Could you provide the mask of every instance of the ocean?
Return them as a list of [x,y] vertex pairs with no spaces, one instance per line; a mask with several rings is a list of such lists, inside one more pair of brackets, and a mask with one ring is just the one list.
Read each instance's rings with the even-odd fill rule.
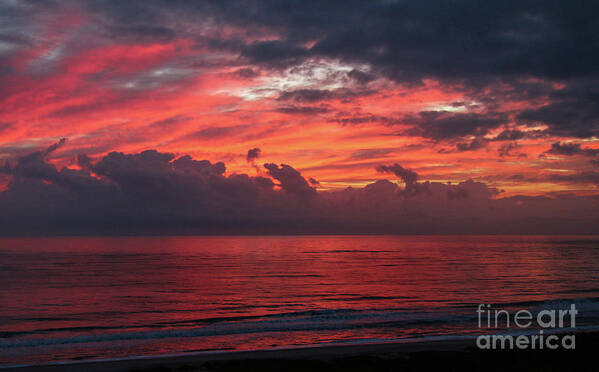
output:
[[[0,366],[8,366],[94,359],[112,359],[187,353],[296,347],[307,345],[323,345],[470,337],[490,331],[479,327],[478,305],[483,304],[510,311],[525,309],[535,314],[544,309],[567,309],[574,303],[578,311],[576,328],[591,329],[599,325],[599,236],[251,236],[191,237],[102,237],[0,238]],[[517,331],[506,326],[494,331]]]

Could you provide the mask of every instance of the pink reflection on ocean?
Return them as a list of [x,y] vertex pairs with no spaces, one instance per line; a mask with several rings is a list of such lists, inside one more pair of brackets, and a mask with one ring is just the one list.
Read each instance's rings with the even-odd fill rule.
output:
[[477,304],[484,303],[534,307],[550,301],[578,300],[592,309],[599,294],[599,237],[511,236],[320,236],[270,237],[164,237],[0,239],[0,363],[5,364],[34,363],[58,360],[125,357],[136,355],[153,355],[202,350],[252,349],[311,344],[472,334],[477,332],[472,319]]

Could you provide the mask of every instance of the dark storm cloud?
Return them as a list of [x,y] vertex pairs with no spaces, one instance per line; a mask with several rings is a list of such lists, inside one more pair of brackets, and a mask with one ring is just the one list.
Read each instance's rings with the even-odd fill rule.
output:
[[[282,2],[274,0],[245,2],[241,4],[233,1],[216,1],[172,2],[164,0],[118,3],[106,0],[88,0],[83,2],[87,10],[99,16],[106,28],[129,27],[138,33],[161,38],[173,31],[185,36],[186,24],[208,19],[220,26],[228,25],[241,28],[251,34],[265,29],[281,36],[278,40],[260,41],[247,44],[240,53],[255,62],[273,65],[296,64],[307,56],[336,58],[347,61],[369,63],[379,72],[395,79],[413,81],[428,77],[447,79],[466,79],[479,81],[499,76],[533,76],[554,79],[562,79],[596,73],[599,56],[595,47],[599,40],[596,15],[599,10],[599,4],[585,1],[561,2],[519,1],[481,2],[472,0],[459,2],[441,1],[404,2],[400,1],[304,1]],[[33,8],[39,11],[47,11],[48,6],[35,4]],[[181,28],[172,27],[173,19],[179,20]],[[307,41],[317,41],[311,48],[303,46]]]
[[580,172],[573,174],[555,174],[550,176],[549,178],[551,181],[564,182],[578,184],[582,183],[598,185],[599,187],[599,172],[591,171],[589,172]]
[[320,89],[301,89],[286,91],[281,94],[277,99],[281,101],[293,101],[299,103],[311,103],[334,99],[338,99],[344,101],[356,97],[373,93],[372,91],[365,89],[357,90],[342,88],[332,90]]
[[7,47],[17,47],[26,46],[30,45],[31,41],[27,38],[22,35],[7,33],[8,32],[0,34],[0,42],[4,43]]
[[485,114],[467,113],[453,113],[445,111],[423,111],[417,116],[407,116],[404,120],[405,123],[415,125],[413,128],[408,130],[405,134],[416,135],[435,140],[442,140],[453,139],[471,135],[479,136],[487,134],[490,130],[505,124],[508,120],[506,114],[494,113]]
[[[599,59],[596,49],[597,37],[595,32],[597,4],[586,2],[571,3],[527,1],[482,2],[472,1],[455,2],[441,1],[404,2],[376,1],[313,2],[307,1],[287,5],[274,1],[252,1],[245,5],[252,11],[252,17],[247,17],[245,11],[227,2],[221,2],[213,8],[217,14],[232,23],[245,27],[264,25],[283,33],[284,39],[276,42],[262,42],[254,46],[256,50],[248,54],[256,61],[277,61],[288,62],[290,58],[301,59],[308,53],[312,56],[322,56],[372,64],[378,70],[389,77],[401,80],[416,80],[430,76],[448,79],[464,79],[479,80],[500,75],[522,76],[529,75],[551,78],[565,78],[593,73]],[[319,40],[310,50],[300,47],[301,43],[310,40]]]
[[[317,186],[318,182],[313,179],[306,180],[299,171],[288,165],[264,164],[267,177],[251,177],[245,174],[226,175],[225,164],[150,150],[134,154],[112,152],[95,161],[82,154],[79,158],[80,171],[64,167],[59,170],[45,158],[58,147],[60,143],[17,159],[0,169],[11,178],[6,190],[0,193],[0,235],[72,234],[170,234],[193,233],[434,233],[556,233],[595,232],[599,217],[599,197],[524,197],[495,199],[499,191],[482,183],[471,180],[454,185],[432,182],[418,182],[416,173],[397,164],[380,166],[379,171],[394,175],[406,184],[405,190],[389,180],[380,180],[361,188],[318,192],[310,185]],[[561,176],[558,182],[599,182],[595,173]]]
[[47,156],[58,149],[65,144],[67,140],[66,138],[62,138],[57,142],[42,150],[36,151],[18,158],[18,163],[23,165],[22,169],[27,171],[32,164],[34,167],[39,166],[43,168],[48,168],[46,163],[44,161]]
[[107,28],[108,37],[135,42],[144,42],[149,41],[154,42],[159,41],[166,42],[172,40],[176,37],[176,31],[167,27],[161,26],[142,24],[137,25],[119,26],[111,26]]
[[247,151],[246,160],[248,163],[252,163],[261,156],[261,152],[260,148],[253,148]]
[[407,185],[415,184],[418,179],[418,175],[413,171],[404,168],[400,165],[396,163],[391,165],[381,165],[376,168],[377,171],[382,173],[393,174],[403,181]]
[[282,113],[292,115],[307,115],[322,114],[330,112],[332,110],[328,107],[324,106],[320,107],[310,106],[303,106],[293,105],[291,106],[285,106],[277,108],[276,111]]
[[456,146],[456,151],[459,152],[473,151],[487,147],[488,143],[488,141],[484,139],[478,138],[480,139],[475,139],[469,142],[465,142],[457,143]]
[[377,78],[373,75],[359,70],[354,69],[347,73],[348,77],[361,84],[366,84],[376,79]]
[[[64,138],[45,149],[18,158],[14,166],[9,166],[7,162],[3,171],[13,177],[6,194],[13,190],[17,190],[17,194],[21,192],[26,192],[25,197],[31,197],[33,201],[48,197],[53,190],[39,190],[41,194],[35,194],[37,188],[44,188],[43,185],[51,185],[60,189],[67,189],[76,197],[89,192],[85,197],[90,196],[96,191],[103,187],[110,188],[111,186],[89,176],[87,172],[74,170],[64,167],[60,171],[46,161],[46,157],[56,150],[66,142]],[[54,202],[58,203],[61,201],[57,200]],[[34,193],[30,195],[26,193]]]
[[519,113],[517,118],[520,122],[532,125],[543,124],[548,126],[547,132],[553,135],[582,138],[586,138],[594,136],[599,136],[599,78],[587,79],[582,82],[577,81],[562,89],[554,91],[549,98],[548,104],[538,108],[525,110]]
[[477,138],[470,141],[456,143],[454,149],[441,148],[438,152],[440,154],[446,154],[459,153],[479,150],[487,147],[489,143],[489,140],[482,138]]
[[260,76],[259,72],[251,68],[240,68],[233,72],[233,76],[244,79],[251,79]]
[[494,138],[491,140],[498,141],[513,141],[521,139],[525,137],[526,133],[519,130],[504,130],[498,135]]
[[336,118],[329,120],[343,125],[356,125],[368,123],[378,123],[389,126],[403,123],[402,119],[400,118],[379,115],[375,115],[370,113],[354,113],[342,112],[338,114]]
[[566,143],[556,142],[552,144],[550,149],[545,152],[549,154],[570,156],[575,155],[591,156],[592,157],[599,155],[599,149],[586,148],[582,148],[580,143]]
[[[241,28],[251,33],[267,29],[281,36],[278,40],[260,41],[247,44],[240,53],[256,63],[279,66],[298,63],[308,56],[334,58],[352,62],[369,63],[379,73],[403,81],[414,81],[429,77],[453,80],[462,79],[478,82],[491,80],[500,75],[513,77],[532,76],[551,79],[563,79],[595,73],[599,58],[596,48],[598,40],[596,15],[599,10],[599,4],[584,1],[562,2],[519,1],[481,2],[472,0],[459,2],[441,1],[404,2],[400,1],[304,1],[282,2],[274,0],[245,2],[241,4],[233,1],[201,1],[173,3],[165,0],[149,0],[142,3],[128,2],[123,4],[105,0],[86,0],[87,8],[102,17],[110,27],[134,25],[144,34],[143,25],[151,25],[157,29],[172,28],[169,23],[174,17],[183,23],[208,18],[218,25],[227,25]],[[151,28],[144,33],[163,38],[163,33]],[[310,49],[305,46],[307,41],[317,41]],[[184,33],[184,28],[175,32]]]
[[86,169],[90,169],[92,165],[92,160],[88,155],[81,153],[77,155],[76,162],[81,168]]
[[122,232],[140,230],[151,232],[153,228],[166,230],[188,226],[219,226],[219,221],[226,220],[225,225],[235,225],[238,214],[260,215],[260,209],[265,208],[274,214],[283,205],[272,191],[273,182],[269,179],[244,175],[223,176],[226,166],[222,163],[212,163],[206,160],[197,161],[186,155],[175,159],[174,155],[151,150],[136,154],[110,153],[94,163],[84,158],[85,168],[80,171],[64,168],[59,171],[44,160],[44,156],[51,148],[19,159],[14,166],[6,170],[12,177],[7,190],[0,194],[0,204],[4,208],[0,218],[2,227],[11,226],[25,233],[45,232],[56,233],[63,231],[79,232],[91,230],[109,233],[114,229]]
[[263,64],[270,67],[280,68],[295,65],[308,55],[308,51],[304,48],[298,46],[292,43],[274,40],[272,41],[256,42],[249,45],[242,50],[241,54],[249,59],[253,63]]
[[288,100],[293,100],[297,102],[314,102],[319,101],[330,98],[334,96],[333,92],[328,90],[314,89],[301,89],[299,90],[288,91],[281,94],[278,99],[283,101]]
[[[450,2],[446,1],[400,2],[379,1],[321,2],[304,2],[288,6],[269,1],[250,3],[254,16],[249,22],[234,8],[230,10],[224,7],[218,9],[219,14],[237,24],[248,26],[259,24],[271,27],[284,35],[282,40],[252,45],[252,53],[244,52],[254,62],[283,67],[301,63],[307,56],[331,58],[353,63],[365,63],[372,67],[370,75],[354,73],[354,77],[365,83],[377,74],[400,82],[419,82],[426,77],[449,82],[461,81],[475,98],[490,105],[496,100],[517,99],[534,99],[550,95],[552,103],[539,109],[526,111],[517,116],[521,122],[549,124],[549,134],[584,138],[599,134],[599,110],[596,88],[582,86],[576,81],[598,76],[599,54],[599,26],[596,15],[599,10],[599,3],[577,1],[572,3],[528,1],[483,2],[475,1]],[[434,126],[424,120],[423,136],[440,139],[484,132],[505,122],[505,118],[461,117],[457,115]],[[490,98],[477,88],[495,84],[501,80],[514,88],[509,92],[499,92]],[[531,77],[566,83],[565,90],[556,89],[546,82],[523,82],[523,78]],[[311,39],[318,40],[312,48],[306,50],[301,43]]]
[[509,143],[505,143],[500,146],[498,150],[498,155],[503,158],[504,157],[509,157],[516,156],[522,158],[524,158],[528,156],[524,153],[515,153],[514,151],[522,147],[522,146],[515,142],[511,142]]

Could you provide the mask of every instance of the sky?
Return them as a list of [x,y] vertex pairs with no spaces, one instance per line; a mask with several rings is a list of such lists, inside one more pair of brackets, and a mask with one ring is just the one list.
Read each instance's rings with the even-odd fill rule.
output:
[[[325,1],[68,1],[5,0],[0,5],[0,198],[6,230],[27,232],[91,231],[104,224],[107,230],[130,223],[142,231],[160,226],[208,230],[216,228],[283,230],[304,220],[307,231],[321,225],[344,231],[430,231],[432,225],[440,232],[464,231],[472,220],[492,214],[479,231],[496,231],[497,217],[519,214],[524,199],[532,221],[537,217],[568,218],[570,222],[521,222],[532,231],[595,231],[599,190],[599,4],[591,1]],[[372,211],[349,222],[342,218],[354,202]],[[394,224],[381,223],[383,211],[365,195],[375,189]],[[475,207],[439,205],[461,199],[479,200]],[[456,211],[467,211],[470,222],[454,223]],[[422,213],[424,220],[407,228],[405,222]],[[180,212],[194,199],[194,211]]]

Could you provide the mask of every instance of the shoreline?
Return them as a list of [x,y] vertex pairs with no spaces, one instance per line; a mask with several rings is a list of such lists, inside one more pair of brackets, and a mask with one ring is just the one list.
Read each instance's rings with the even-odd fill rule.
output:
[[416,367],[436,368],[447,367],[446,363],[459,364],[458,371],[470,370],[465,367],[476,365],[487,365],[481,369],[490,370],[508,362],[504,367],[513,370],[520,367],[529,371],[532,365],[554,369],[555,365],[563,364],[560,370],[577,370],[576,365],[584,366],[585,361],[592,360],[599,344],[599,332],[575,332],[577,339],[577,346],[575,350],[519,350],[515,349],[499,350],[481,350],[476,348],[476,336],[458,336],[454,338],[441,340],[399,341],[364,343],[315,345],[254,350],[222,350],[154,356],[146,356],[118,359],[90,360],[60,362],[35,365],[0,367],[0,371],[31,372],[76,372],[80,371],[93,372],[106,372],[209,371],[257,370],[261,371],[290,370],[311,370],[318,371],[341,370],[345,371],[358,370],[377,370],[404,369],[411,370]]
[[283,346],[279,348],[248,350],[216,350],[151,356],[139,356],[123,358],[110,359],[52,362],[36,365],[25,365],[5,367],[0,366],[0,371],[18,371],[22,372],[37,371],[77,371],[81,370],[90,371],[129,371],[128,367],[149,367],[157,365],[172,365],[192,363],[203,363],[213,361],[256,360],[276,358],[285,359],[316,359],[354,356],[375,353],[384,353],[393,351],[412,352],[427,350],[459,350],[469,347],[474,347],[474,337],[464,336],[464,339],[405,341],[371,342],[365,343],[311,345],[292,347]]

